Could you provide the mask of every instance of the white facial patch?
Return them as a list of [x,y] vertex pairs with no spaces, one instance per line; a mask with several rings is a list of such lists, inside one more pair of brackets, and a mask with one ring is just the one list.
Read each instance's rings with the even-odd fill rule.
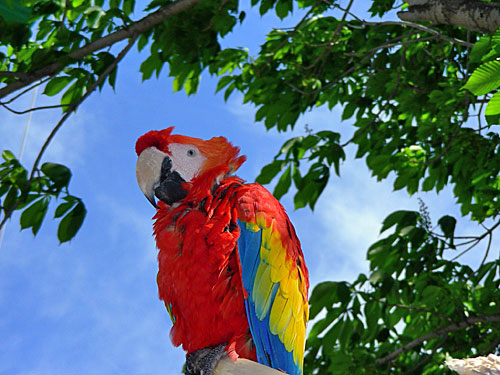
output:
[[206,159],[196,146],[177,143],[171,143],[168,147],[172,164],[172,169],[178,172],[183,179],[187,182],[191,181],[198,173]]

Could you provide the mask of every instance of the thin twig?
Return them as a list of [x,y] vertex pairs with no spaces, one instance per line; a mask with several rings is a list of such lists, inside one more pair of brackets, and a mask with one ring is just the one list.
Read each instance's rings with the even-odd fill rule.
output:
[[[482,101],[479,108],[479,112],[477,117],[478,119],[478,129],[477,131],[479,135],[481,135],[481,131],[483,128],[481,122],[481,112],[482,114],[483,107],[485,103],[483,102]],[[489,127],[489,125],[486,126]]]
[[[397,25],[410,27],[418,29],[435,35],[442,39],[447,41],[451,43],[462,45],[469,48],[473,47],[473,43],[455,38],[446,36],[438,31],[426,26],[418,24],[413,22],[405,21],[392,21],[372,22],[366,21],[358,17],[354,14],[350,12],[347,13],[354,18],[364,26],[373,25],[375,26],[380,25]],[[341,6],[335,5],[338,9],[346,11]],[[328,4],[333,5],[330,1],[326,0],[322,0]]]
[[406,41],[400,42],[389,43],[375,47],[371,49],[363,51],[350,53],[345,53],[345,55],[350,56],[356,56],[371,52],[378,51],[382,49],[390,48],[414,43],[432,40],[434,40],[438,37],[434,36],[429,36],[431,37],[424,37],[416,39],[410,39]]
[[402,353],[407,351],[420,344],[424,342],[443,335],[481,323],[488,322],[500,322],[500,315],[486,315],[484,316],[468,318],[463,321],[458,323],[454,323],[443,328],[439,329],[424,336],[416,339],[392,352],[392,353],[381,358],[376,361],[376,365],[383,365],[397,357]]
[[16,100],[20,97],[26,93],[39,86],[48,81],[52,77],[46,77],[38,82],[22,91],[18,94],[7,101],[3,103],[5,104],[9,104]]
[[483,266],[489,254],[489,252],[491,247],[492,239],[493,236],[491,232],[490,231],[489,236],[488,243],[485,254],[483,258],[479,267],[480,269]]
[[0,105],[12,113],[19,115],[25,114],[33,111],[49,109],[61,108],[64,107],[69,106],[69,104],[65,104],[53,105],[36,107],[21,111],[17,111],[9,107],[4,103],[0,102]]
[[29,78],[29,74],[24,72],[20,72],[4,71],[0,71],[0,77],[15,78],[22,80]]
[[404,21],[387,21],[377,22],[361,21],[366,25],[378,26],[391,25],[395,25],[414,28],[419,30],[424,31],[437,36],[438,38],[442,39],[451,43],[461,45],[470,48],[474,45],[473,44],[463,40],[451,37],[444,35],[438,31],[428,27],[416,23]]
[[[343,15],[341,20],[334,31],[330,38],[328,44],[327,42],[327,46],[330,46],[337,36],[343,26],[345,22],[346,17],[352,5],[354,0],[350,0],[346,10]],[[309,66],[303,68],[307,70],[316,65],[323,57],[324,55],[325,60],[331,52],[326,46],[320,53],[313,63]]]
[[489,253],[491,246],[493,235],[491,231],[489,233],[489,237],[487,246],[484,257],[483,258],[479,266],[476,271],[475,271],[465,280],[468,281],[483,267],[483,266],[489,254]]
[[494,226],[489,229],[484,233],[481,236],[477,237],[476,243],[472,245],[468,248],[450,260],[453,261],[454,261],[463,255],[467,252],[472,248],[477,245],[480,241],[490,234],[500,225],[500,221],[498,221]]
[[[341,146],[342,148],[346,146],[352,142],[358,137],[366,132],[375,122],[379,117],[382,112],[387,108],[391,101],[396,95],[399,88],[401,76],[401,72],[403,68],[405,59],[405,54],[407,45],[404,44],[400,53],[400,65],[397,74],[394,88],[389,96],[386,101],[384,105],[374,117],[370,121],[370,122],[357,132],[346,142]],[[410,39],[412,35],[411,31],[408,36]],[[373,51],[372,54],[373,54],[377,51]]]
[[416,307],[397,304],[388,303],[381,300],[376,300],[379,302],[385,305],[391,307],[395,307],[410,310],[427,313],[431,314],[444,320],[451,324],[452,323],[454,323],[452,319],[438,312],[424,309]]
[[347,70],[345,71],[339,76],[331,82],[321,88],[314,90],[310,91],[306,91],[302,90],[291,84],[285,81],[284,83],[291,88],[296,91],[303,95],[313,95],[317,93],[333,86],[337,84],[341,80],[362,66],[366,60],[368,60],[375,54],[373,53],[366,56],[357,63]]
[[[288,41],[291,37],[292,38],[300,27],[314,10],[321,2],[321,0],[314,3],[311,7],[302,18],[293,28],[290,32],[278,46],[275,50],[275,51],[279,51]],[[259,76],[261,75],[262,71],[265,67],[273,58],[273,53],[266,61],[263,65],[262,68],[257,71],[256,70],[256,75]]]

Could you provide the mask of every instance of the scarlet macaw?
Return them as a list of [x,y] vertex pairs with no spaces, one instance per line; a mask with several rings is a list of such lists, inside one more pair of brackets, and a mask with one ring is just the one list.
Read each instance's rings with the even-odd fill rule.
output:
[[250,359],[294,375],[302,374],[306,327],[308,316],[308,274],[298,238],[282,206],[264,187],[255,183],[245,184],[243,180],[232,175],[247,158],[239,155],[239,149],[220,136],[207,140],[172,134],[171,127],[160,131],[151,131],[140,137],[135,145],[138,157],[136,173],[139,185],[146,197],[158,209],[154,218],[154,233],[158,249],[159,271],[157,277],[159,296],[164,302],[172,321],[171,338],[175,347],[180,345],[187,351],[186,374],[198,366],[209,374],[223,354],[227,354],[234,360],[239,357]]

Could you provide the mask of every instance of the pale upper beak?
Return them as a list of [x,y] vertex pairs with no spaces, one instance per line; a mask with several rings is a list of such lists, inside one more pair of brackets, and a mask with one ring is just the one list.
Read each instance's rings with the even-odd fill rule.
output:
[[150,147],[146,149],[139,155],[136,166],[136,176],[140,189],[153,206],[157,208],[155,197],[155,189],[159,186],[163,161],[168,155],[154,147]]

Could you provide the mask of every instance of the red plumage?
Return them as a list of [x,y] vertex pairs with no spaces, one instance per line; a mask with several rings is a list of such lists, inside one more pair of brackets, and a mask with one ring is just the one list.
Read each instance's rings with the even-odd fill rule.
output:
[[[265,228],[271,228],[277,234],[283,250],[276,248],[273,254],[285,254],[287,271],[294,276],[300,297],[294,300],[294,312],[307,307],[308,274],[298,239],[283,207],[265,188],[258,184],[245,184],[243,180],[230,176],[245,160],[245,156],[239,156],[239,148],[232,146],[223,136],[204,141],[199,139],[171,134],[172,127],[161,131],[151,131],[138,139],[135,150],[139,156],[147,148],[155,148],[162,155],[170,155],[170,144],[193,145],[205,158],[200,168],[191,180],[181,184],[187,195],[170,206],[160,201],[154,220],[154,233],[158,250],[159,271],[157,277],[159,296],[164,302],[172,317],[173,323],[171,338],[174,345],[181,346],[189,353],[226,343],[226,348],[231,358],[241,357],[257,361],[256,351],[250,330],[245,301],[251,291],[244,289],[238,244],[241,230],[237,221],[254,224],[263,220]],[[305,323],[309,314],[305,311],[302,321],[302,344],[305,337]],[[155,167],[145,162],[146,169]],[[142,186],[154,189],[155,184]]]
[[234,177],[225,179],[211,195],[209,189],[206,195],[191,191],[187,199],[174,209],[160,202],[160,208],[155,217],[154,231],[159,251],[159,268],[158,277],[159,295],[166,305],[173,304],[171,309],[175,320],[171,333],[171,338],[174,345],[181,345],[189,353],[207,347],[228,343],[228,351],[235,350],[240,357],[256,360],[245,310],[243,292],[237,254],[235,250],[240,231],[236,223],[237,214],[233,211],[234,201],[248,190],[248,186],[242,185],[242,181]]

